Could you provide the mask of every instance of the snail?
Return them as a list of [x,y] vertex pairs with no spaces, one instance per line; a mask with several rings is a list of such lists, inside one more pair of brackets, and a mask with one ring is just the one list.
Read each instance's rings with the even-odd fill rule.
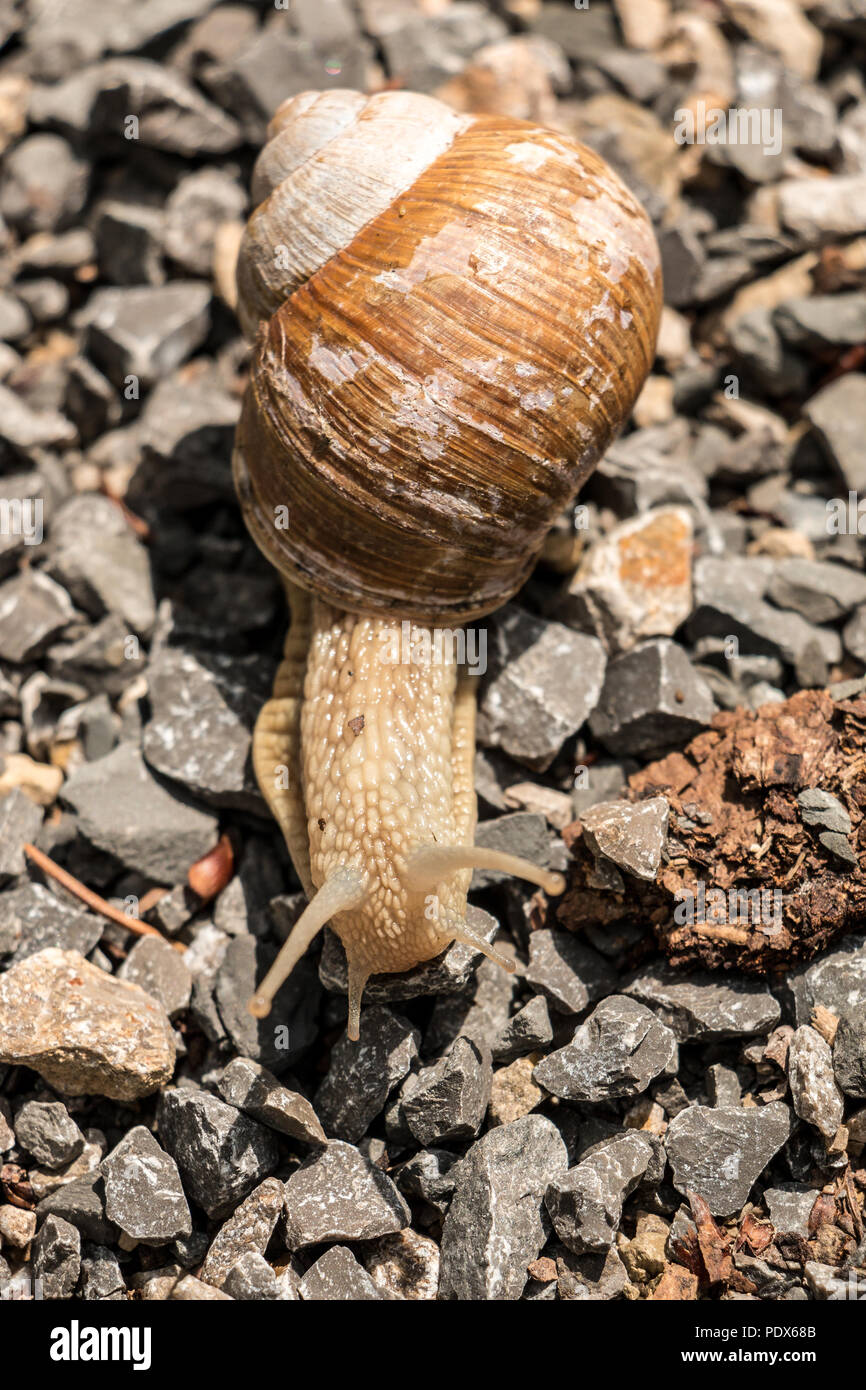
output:
[[653,359],[661,300],[658,251],[648,218],[628,190],[598,156],[553,130],[509,118],[465,116],[426,95],[333,90],[295,95],[278,108],[252,175],[253,211],[241,241],[237,265],[238,317],[254,348],[232,459],[235,484],[248,530],[284,580],[292,619],[271,699],[262,708],[253,736],[253,768],[310,901],[248,1006],[255,1017],[266,1017],[276,992],[322,926],[330,921],[347,951],[350,1039],[358,1039],[361,996],[371,974],[406,971],[462,941],[512,970],[514,965],[466,923],[466,896],[474,867],[514,873],[556,895],[565,887],[562,876],[512,856],[474,846],[474,678],[438,656],[436,638],[497,609],[528,577],[550,527],[626,420]]

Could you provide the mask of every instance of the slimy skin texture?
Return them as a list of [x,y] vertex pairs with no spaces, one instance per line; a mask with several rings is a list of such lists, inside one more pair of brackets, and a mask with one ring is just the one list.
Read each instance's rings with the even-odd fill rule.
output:
[[349,1036],[358,1037],[361,993],[370,974],[405,971],[437,956],[456,939],[471,943],[509,969],[514,967],[471,931],[464,920],[473,862],[522,873],[554,893],[563,890],[563,879],[510,856],[472,848],[477,809],[474,788],[474,680],[458,674],[448,643],[437,649],[429,629],[377,617],[345,613],[286,584],[293,618],[271,700],[263,707],[253,738],[253,761],[261,789],[284,834],[295,867],[311,901],[250,1006],[254,1015],[265,1016],[274,994],[320,927],[330,920],[346,951],[349,976]]
[[[457,671],[453,664],[392,663],[385,659],[400,626],[385,619],[342,613],[316,600],[301,716],[302,766],[312,882],[318,888],[343,864],[359,868],[368,876],[369,888],[360,907],[337,915],[332,922],[354,964],[368,973],[403,971],[438,955],[454,937],[443,923],[463,921],[471,871],[462,870],[440,886],[437,904],[424,901],[431,895],[409,889],[406,882],[408,853],[421,844],[472,845],[476,814],[470,759],[471,735],[465,738],[462,758],[454,746]],[[474,716],[472,694],[462,700]],[[413,624],[413,641],[421,635]]]

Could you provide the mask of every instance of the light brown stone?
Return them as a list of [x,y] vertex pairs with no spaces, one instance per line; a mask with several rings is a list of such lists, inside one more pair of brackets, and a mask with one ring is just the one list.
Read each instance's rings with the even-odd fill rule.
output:
[[518,1059],[509,1065],[494,1072],[489,1105],[489,1117],[491,1125],[505,1125],[530,1113],[543,1097],[544,1093],[531,1078],[536,1059],[533,1055]]
[[593,631],[611,651],[627,650],[643,637],[671,635],[691,612],[693,529],[690,513],[682,507],[663,507],[622,523],[591,548],[573,578],[564,586],[554,608],[554,617]]
[[36,1232],[36,1213],[11,1205],[1,1205],[0,1210],[0,1244],[22,1250],[28,1247]]
[[670,6],[667,0],[614,0],[614,7],[622,29],[626,45],[632,49],[654,50],[659,47],[663,40],[670,20]]
[[136,985],[118,979],[90,964],[77,952],[48,948],[18,963],[0,977],[0,1063],[26,1066],[38,1072],[49,1084],[65,1094],[95,1094],[118,1100],[131,1100],[150,1094],[172,1079],[175,1059],[175,1039],[164,1008]]
[[724,0],[724,8],[728,16],[757,44],[779,55],[786,67],[806,79],[813,79],[818,72],[823,46],[823,35],[807,18],[797,0]]
[[240,1205],[224,1224],[212,1243],[200,1272],[202,1281],[216,1288],[221,1288],[234,1265],[248,1250],[264,1254],[284,1204],[283,1184],[275,1178],[268,1178],[257,1187]]
[[230,1296],[223,1291],[201,1281],[191,1274],[187,1274],[175,1284],[170,1295],[171,1301],[233,1301]]
[[493,114],[551,124],[556,118],[556,99],[553,86],[567,86],[570,75],[567,61],[557,46],[540,36],[525,35],[505,39],[483,47],[460,73],[438,89],[435,95],[458,110],[476,114]]
[[26,754],[20,753],[6,754],[0,774],[0,799],[17,787],[38,805],[47,807],[53,804],[63,782],[63,772],[59,767],[37,762]]
[[665,1249],[670,1227],[661,1217],[652,1213],[639,1213],[635,1235],[631,1240],[620,1242],[619,1252],[633,1282],[644,1283],[664,1271],[667,1263]]

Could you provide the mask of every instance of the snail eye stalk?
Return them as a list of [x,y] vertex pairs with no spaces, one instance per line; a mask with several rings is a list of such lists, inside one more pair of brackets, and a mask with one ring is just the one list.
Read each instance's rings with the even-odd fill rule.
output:
[[565,890],[565,880],[562,874],[546,870],[528,860],[506,853],[476,846],[447,846],[434,845],[417,847],[410,855],[407,866],[406,883],[411,890],[431,893],[443,879],[462,869],[488,869],[503,872],[536,884],[551,896],[557,896]]

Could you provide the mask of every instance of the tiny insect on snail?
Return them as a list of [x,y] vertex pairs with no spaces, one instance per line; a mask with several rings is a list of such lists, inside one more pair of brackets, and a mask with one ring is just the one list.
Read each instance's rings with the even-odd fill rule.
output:
[[[293,96],[275,114],[253,175],[254,210],[243,237],[237,267],[239,319],[255,348],[234,450],[234,479],[248,529],[285,581],[292,619],[273,693],[256,723],[252,757],[259,782],[310,901],[249,1006],[254,1016],[266,1017],[275,993],[322,926],[331,921],[347,952],[350,1038],[358,1039],[361,994],[370,975],[408,970],[460,940],[512,968],[464,919],[472,868],[502,869],[558,894],[564,879],[518,858],[474,847],[474,681],[435,657],[434,625],[460,625],[491,612],[518,590],[534,563],[549,528],[625,422],[651,364],[661,305],[660,262],[651,226],[639,204],[599,157],[554,131],[507,118],[463,116],[430,97],[394,91],[371,96],[341,90]],[[420,660],[389,660],[405,622]]]

